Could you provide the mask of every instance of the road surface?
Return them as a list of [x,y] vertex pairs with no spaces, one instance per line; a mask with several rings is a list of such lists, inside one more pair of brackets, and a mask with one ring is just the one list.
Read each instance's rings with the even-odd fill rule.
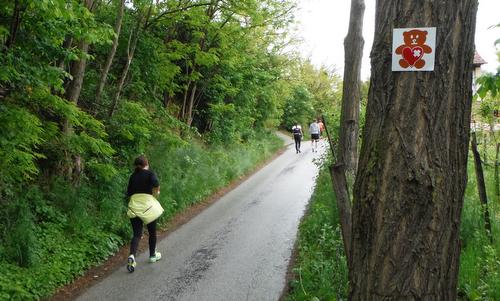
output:
[[311,153],[310,142],[303,142],[302,154],[296,154],[291,139],[287,138],[288,149],[280,156],[200,214],[158,243],[157,249],[162,253],[162,260],[153,264],[147,262],[149,251],[138,256],[136,271],[131,274],[126,271],[126,263],[108,277],[85,292],[76,300],[186,300],[199,301],[278,300],[285,285],[285,277],[289,260],[296,236],[298,225],[314,187],[314,182],[318,169],[312,159],[319,157],[318,153]]

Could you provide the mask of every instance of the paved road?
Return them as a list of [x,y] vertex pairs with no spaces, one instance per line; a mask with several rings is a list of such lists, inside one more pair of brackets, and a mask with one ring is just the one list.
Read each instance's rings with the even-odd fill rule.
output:
[[[299,221],[312,192],[318,169],[312,160],[319,155],[311,152],[310,143],[305,141],[302,154],[296,154],[293,145],[289,145],[286,152],[189,222],[181,227],[159,243],[158,250],[162,252],[163,259],[155,264],[147,263],[148,251],[139,256],[136,271],[130,275],[124,266],[80,296],[77,300],[186,300],[199,301],[278,300],[285,283],[285,274],[295,239]],[[293,142],[288,137],[287,144]]]

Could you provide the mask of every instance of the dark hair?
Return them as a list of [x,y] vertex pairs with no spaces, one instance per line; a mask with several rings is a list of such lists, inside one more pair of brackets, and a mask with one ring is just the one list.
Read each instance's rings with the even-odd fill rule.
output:
[[147,158],[144,155],[140,155],[140,156],[136,158],[134,162],[135,168],[137,170],[143,169],[148,165],[149,165]]

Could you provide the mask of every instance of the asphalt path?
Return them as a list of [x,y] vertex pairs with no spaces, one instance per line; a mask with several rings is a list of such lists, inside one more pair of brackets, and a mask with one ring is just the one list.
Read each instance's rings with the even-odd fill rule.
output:
[[77,300],[187,300],[199,301],[278,300],[285,285],[285,278],[288,264],[296,237],[298,225],[312,193],[318,168],[314,161],[320,156],[318,152],[313,153],[309,142],[303,142],[302,153],[296,154],[290,138],[286,137],[287,150],[281,155],[190,221],[159,242],[157,248],[162,254],[162,260],[153,264],[147,263],[149,252],[144,252],[137,257],[136,272],[129,274],[126,269],[126,264],[77,298]]

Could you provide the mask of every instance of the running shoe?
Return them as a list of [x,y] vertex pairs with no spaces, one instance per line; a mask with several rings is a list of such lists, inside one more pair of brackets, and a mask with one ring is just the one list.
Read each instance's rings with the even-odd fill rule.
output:
[[131,273],[135,271],[136,263],[134,255],[130,255],[128,258],[127,266],[127,270]]
[[154,263],[160,260],[161,258],[161,253],[159,252],[155,252],[155,255],[154,256],[150,256],[149,258],[149,262],[152,263]]

